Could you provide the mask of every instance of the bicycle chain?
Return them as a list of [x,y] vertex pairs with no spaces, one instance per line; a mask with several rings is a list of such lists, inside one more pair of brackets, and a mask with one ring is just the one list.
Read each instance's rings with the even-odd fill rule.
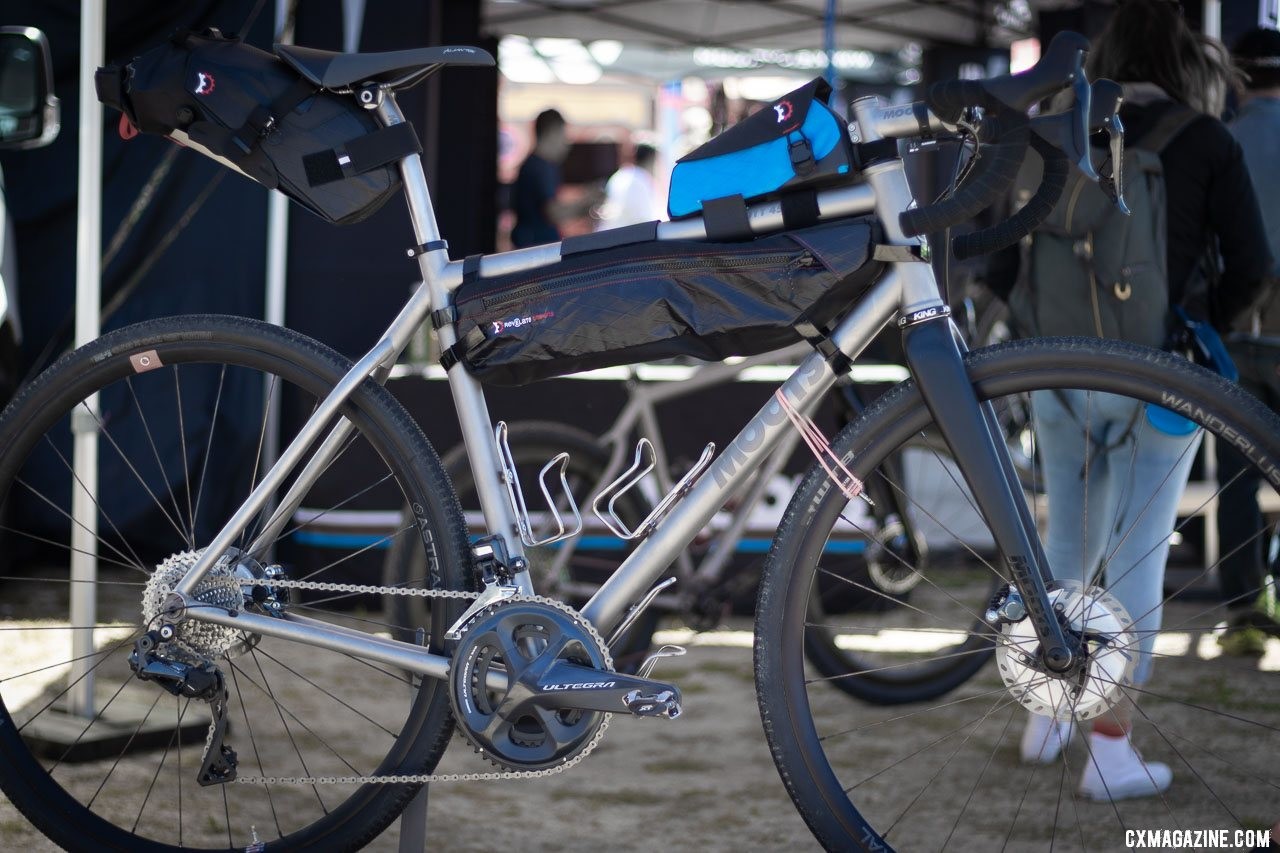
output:
[[[542,778],[559,774],[575,766],[595,749],[608,727],[611,715],[605,714],[600,725],[585,748],[575,756],[556,767],[525,771],[497,771],[466,773],[389,775],[381,776],[238,777],[233,781],[237,784],[258,785],[377,784],[426,784],[436,782],[486,781]],[[481,593],[462,590],[431,589],[412,587],[394,587],[283,579],[264,579],[265,586],[316,591],[385,594],[448,599],[477,599]],[[553,599],[535,595],[516,595],[501,600],[501,604],[514,603],[538,603],[563,608],[564,604]],[[460,732],[455,731],[456,736],[471,745]]]

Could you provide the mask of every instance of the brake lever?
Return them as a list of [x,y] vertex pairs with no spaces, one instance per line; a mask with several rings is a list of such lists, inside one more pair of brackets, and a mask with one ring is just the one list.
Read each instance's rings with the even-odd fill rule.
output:
[[1119,211],[1126,216],[1132,215],[1123,196],[1124,127],[1117,112],[1112,114],[1103,126],[1109,137],[1110,160],[1112,165],[1110,177],[1101,179],[1100,185]]
[[1088,180],[1096,182],[1101,178],[1093,166],[1089,149],[1089,139],[1092,116],[1091,108],[1093,97],[1093,88],[1082,71],[1076,74],[1072,82],[1074,105],[1067,113],[1070,119],[1070,131],[1071,149],[1065,151]]
[[1115,117],[1121,101],[1121,87],[1111,80],[1100,79],[1086,86],[1089,95],[1083,95],[1076,89],[1075,104],[1069,109],[1058,113],[1037,116],[1031,120],[1032,131],[1065,154],[1070,162],[1074,163],[1084,176],[1095,183],[1102,179],[1092,162],[1089,140],[1091,133],[1107,129],[1111,120]]

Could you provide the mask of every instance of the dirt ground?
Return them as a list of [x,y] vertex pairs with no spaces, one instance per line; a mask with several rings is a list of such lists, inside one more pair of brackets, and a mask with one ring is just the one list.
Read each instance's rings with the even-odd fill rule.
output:
[[[1266,825],[1280,815],[1280,797],[1275,786],[1274,733],[1280,725],[1280,641],[1275,641],[1262,662],[1216,658],[1204,642],[1167,650],[1160,666],[1161,692],[1185,701],[1150,702],[1146,712],[1183,734],[1163,740],[1141,721],[1138,736],[1148,756],[1175,763],[1176,784],[1165,800],[1135,801],[1116,808],[1075,801],[1070,793],[1085,756],[1079,738],[1067,753],[1067,764],[1030,771],[1016,762],[1021,716],[992,697],[999,681],[992,665],[947,699],[961,700],[935,713],[913,714],[911,705],[890,710],[869,708],[831,690],[815,700],[824,731],[869,727],[838,769],[860,778],[877,773],[889,759],[934,743],[925,762],[907,762],[866,790],[866,807],[880,815],[910,807],[890,838],[900,850],[1049,850],[1051,819],[1061,827],[1051,849],[1123,850],[1125,828],[1198,828]],[[686,713],[677,721],[614,719],[597,751],[573,769],[551,780],[435,784],[431,790],[427,849],[443,851],[571,851],[681,849],[704,851],[803,851],[817,848],[782,786],[765,745],[754,694],[747,620],[736,620],[728,630],[700,636],[690,644],[689,656],[664,663],[654,674],[682,685]],[[0,801],[0,849],[33,851],[53,849],[7,801]],[[1205,780],[1226,802],[1217,802],[1177,758],[1178,754],[1239,755],[1243,738],[1254,738],[1256,766],[1240,767],[1210,760]],[[485,769],[462,742],[454,740],[440,771],[463,772]],[[368,849],[397,851],[399,826],[395,825]],[[1172,606],[1166,620],[1186,619],[1205,609],[1201,603]],[[1018,815],[1012,839],[1006,837],[1010,814]],[[1262,725],[1234,724],[1237,717],[1260,721]],[[1221,715],[1196,713],[1210,706]]]

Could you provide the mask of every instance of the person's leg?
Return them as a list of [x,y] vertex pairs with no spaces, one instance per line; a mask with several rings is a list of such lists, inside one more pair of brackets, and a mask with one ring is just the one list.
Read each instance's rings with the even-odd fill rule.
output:
[[[1103,560],[1106,587],[1131,616],[1138,641],[1138,657],[1131,681],[1136,685],[1144,685],[1151,675],[1153,642],[1161,624],[1164,570],[1178,505],[1200,440],[1199,430],[1189,435],[1172,435],[1159,430],[1147,419],[1145,409],[1131,401],[1115,399],[1109,406],[1117,410],[1109,412],[1117,422],[1125,414],[1118,409],[1128,406],[1130,427],[1125,436],[1115,436],[1106,462],[1119,496],[1113,522],[1109,527]],[[1130,699],[1125,699],[1095,721],[1089,739],[1089,758],[1081,778],[1080,792],[1095,801],[1154,795],[1166,790],[1172,782],[1172,771],[1166,764],[1144,761],[1130,743],[1133,710]]]
[[1096,570],[1105,543],[1107,524],[1114,498],[1109,492],[1111,485],[1106,455],[1096,452],[1113,426],[1097,403],[1106,395],[1065,392],[1040,391],[1034,393],[1032,402],[1037,456],[1041,468],[1048,508],[1047,527],[1043,545],[1055,578],[1086,582]]
[[1125,607],[1134,622],[1133,628],[1139,639],[1139,656],[1132,680],[1138,686],[1150,678],[1152,646],[1161,624],[1164,573],[1178,506],[1201,438],[1200,430],[1185,436],[1170,435],[1155,427],[1141,412],[1133,427],[1130,440],[1109,451],[1109,465],[1120,493],[1113,524],[1109,529],[1104,557],[1106,589]]
[[[1056,393],[1045,391],[1035,393],[1032,402],[1038,458],[1049,508],[1044,546],[1054,577],[1085,582],[1097,565],[1105,538],[1105,521],[1110,515],[1106,460],[1091,450],[1105,439],[1109,425],[1095,408],[1096,395],[1073,392]],[[1072,734],[1074,723],[1030,714],[1020,741],[1020,756],[1025,763],[1047,763],[1055,761]]]

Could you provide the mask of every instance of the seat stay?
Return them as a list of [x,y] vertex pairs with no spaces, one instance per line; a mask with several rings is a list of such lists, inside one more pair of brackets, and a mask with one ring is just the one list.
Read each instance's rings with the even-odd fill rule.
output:
[[368,53],[344,53],[294,45],[276,44],[273,49],[277,56],[311,83],[326,89],[342,89],[357,84],[371,82],[399,87],[411,81],[415,82],[432,71],[446,65],[490,67],[495,64],[493,57],[482,49],[469,46],[443,46]]

